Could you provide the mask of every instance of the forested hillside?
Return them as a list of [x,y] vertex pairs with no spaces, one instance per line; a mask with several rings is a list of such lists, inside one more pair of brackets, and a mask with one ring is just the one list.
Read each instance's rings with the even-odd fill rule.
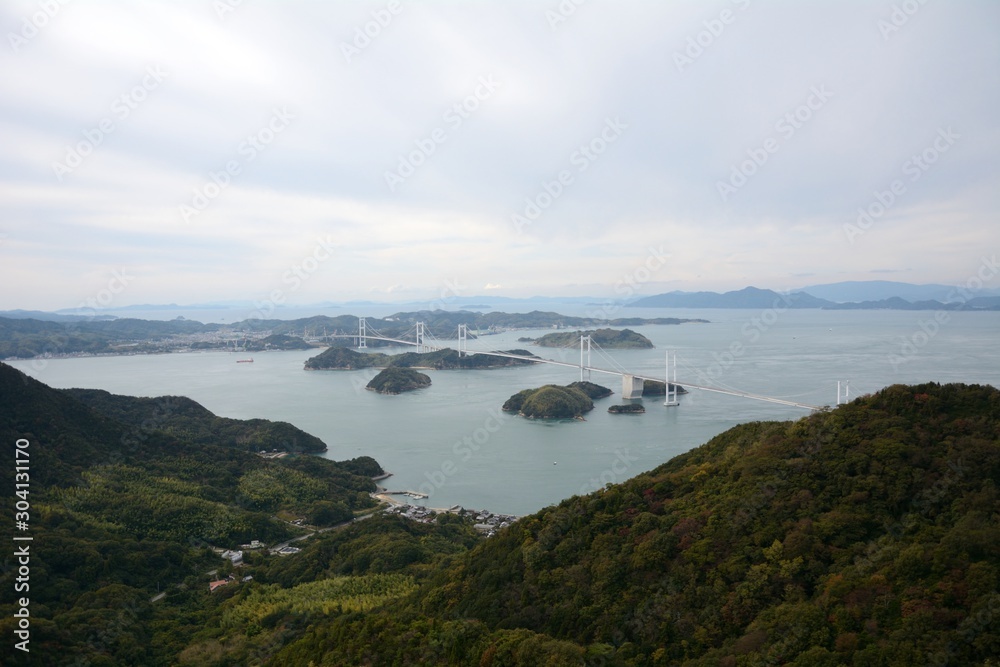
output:
[[[14,581],[19,571],[7,556],[0,580],[0,630],[10,641],[16,623],[14,601],[23,596],[31,602],[31,653],[17,656],[24,665],[97,664],[167,665],[203,628],[223,596],[207,596],[207,581],[233,569],[213,548],[235,548],[256,538],[270,545],[308,531],[279,517],[301,517],[304,523],[318,527],[335,524],[373,507],[371,475],[383,472],[376,462],[366,457],[340,463],[305,455],[269,460],[247,451],[254,434],[263,433],[301,443],[324,443],[290,425],[220,419],[196,403],[183,398],[138,399],[97,392],[54,390],[0,363],[0,436],[8,464],[0,470],[5,497],[3,521],[14,527],[14,442],[28,440],[18,464],[27,470],[28,488],[22,497],[29,507],[24,536],[30,536],[30,582],[15,595]],[[154,604],[156,593],[167,595]]]
[[[745,424],[624,483],[544,509],[483,540],[465,517],[445,514],[426,524],[380,513],[302,542],[303,551],[282,557],[249,550],[239,570],[213,550],[256,538],[272,543],[304,530],[276,517],[300,516],[320,526],[367,512],[378,464],[366,457],[338,464],[304,454],[271,461],[229,443],[240,424],[221,424],[218,444],[211,443],[215,416],[187,402],[159,430],[142,400],[95,393],[53,390],[0,363],[0,434],[9,460],[17,437],[31,442],[31,653],[16,656],[21,665],[679,665],[702,666],[976,665],[996,667],[1000,644],[1000,392],[990,387],[955,385],[896,386],[798,421]],[[5,568],[0,580],[0,632],[13,637],[13,568]],[[210,594],[207,583],[232,573],[230,582]],[[5,489],[13,488],[12,465],[1,476]],[[12,503],[6,503],[4,520],[13,526]]]
[[483,544],[404,604],[366,614],[346,614],[322,623],[283,650],[275,664],[423,664],[848,665],[988,665],[1000,652],[1000,494],[1000,392],[992,388],[935,385],[895,386],[841,408],[792,423],[755,423],[738,427],[650,472],[590,496],[574,498],[520,521]]
[[326,450],[326,445],[319,439],[285,422],[275,422],[261,419],[239,420],[218,417],[196,402],[186,397],[174,396],[144,398],[114,395],[102,390],[68,389],[65,393],[106,416],[139,430],[154,425],[156,429],[195,444],[215,444],[254,452],[275,449],[292,453],[318,453]]

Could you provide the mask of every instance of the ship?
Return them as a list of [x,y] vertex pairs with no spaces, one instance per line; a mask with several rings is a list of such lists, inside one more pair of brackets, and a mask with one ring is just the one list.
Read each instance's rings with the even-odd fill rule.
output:
[[250,358],[246,359],[241,359],[237,360],[237,363],[253,363],[253,358]]

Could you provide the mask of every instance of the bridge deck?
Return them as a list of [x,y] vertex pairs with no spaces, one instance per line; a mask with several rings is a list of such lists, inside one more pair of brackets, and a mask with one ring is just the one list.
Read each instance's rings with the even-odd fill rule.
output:
[[[708,386],[687,382],[679,379],[674,383],[685,387],[715,393],[734,396],[781,405],[815,411],[822,410],[822,407],[754,393]],[[581,369],[581,364],[554,360],[541,357],[531,357],[498,351],[468,350],[467,353],[480,354],[518,359],[577,369]],[[642,379],[666,383],[668,379],[585,365],[582,369],[587,371],[620,376],[628,374]],[[414,346],[418,345],[416,342],[368,334],[366,338],[385,341]],[[348,338],[358,338],[358,334],[334,334],[327,337]],[[424,348],[442,349],[423,343]]]

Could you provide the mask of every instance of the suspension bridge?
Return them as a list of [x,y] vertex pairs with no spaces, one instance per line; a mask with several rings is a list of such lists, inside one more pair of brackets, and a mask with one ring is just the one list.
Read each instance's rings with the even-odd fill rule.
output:
[[[457,350],[460,356],[479,354],[508,358],[578,369],[581,381],[589,378],[591,373],[617,375],[622,378],[622,397],[626,399],[636,398],[642,395],[643,385],[646,380],[664,383],[666,392],[665,406],[679,406],[677,388],[681,387],[814,411],[826,409],[821,406],[729,388],[717,387],[680,380],[676,376],[676,353],[665,352],[666,377],[658,377],[642,373],[633,373],[621,366],[589,336],[580,336],[580,362],[576,363],[535,356],[520,355],[498,350],[468,349],[469,332],[467,325],[458,324]],[[415,346],[418,353],[454,348],[439,341],[430,334],[423,322],[418,322],[398,338],[384,335],[366,322],[366,318],[360,317],[358,334],[328,334],[326,338],[347,338],[356,339],[358,349],[367,349],[369,340],[385,341],[402,345]],[[837,405],[848,400],[848,386],[838,382],[837,393]],[[593,365],[591,353],[596,350],[613,368],[605,368]],[[412,333],[413,339],[407,339]]]

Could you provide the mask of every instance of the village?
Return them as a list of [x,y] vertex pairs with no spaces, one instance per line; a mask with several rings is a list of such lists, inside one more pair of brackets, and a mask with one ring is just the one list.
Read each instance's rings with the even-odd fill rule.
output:
[[511,515],[494,513],[484,510],[469,510],[457,505],[447,509],[437,509],[407,504],[394,504],[384,509],[385,513],[399,515],[418,522],[431,523],[439,513],[449,513],[475,520],[474,528],[488,537],[493,536],[497,531],[513,523],[518,517]]
[[[470,510],[457,505],[446,509],[433,508],[396,502],[388,502],[381,511],[387,514],[396,515],[421,523],[432,523],[438,514],[454,514],[475,522],[473,527],[486,537],[492,537],[499,530],[508,526],[520,517],[513,515],[495,513],[485,510]],[[297,553],[302,550],[286,542],[269,548],[257,539],[247,544],[240,545],[240,549],[231,550],[213,547],[220,557],[230,561],[234,567],[242,567],[244,551],[260,550],[271,555],[286,556]],[[222,586],[238,581],[245,583],[254,579],[249,575],[241,578],[231,573],[227,578],[209,581],[209,590],[213,592]],[[316,534],[315,532],[291,540],[298,541]],[[292,523],[301,525],[302,519]],[[337,527],[348,525],[353,522],[348,522]],[[329,528],[316,532],[327,532]]]

